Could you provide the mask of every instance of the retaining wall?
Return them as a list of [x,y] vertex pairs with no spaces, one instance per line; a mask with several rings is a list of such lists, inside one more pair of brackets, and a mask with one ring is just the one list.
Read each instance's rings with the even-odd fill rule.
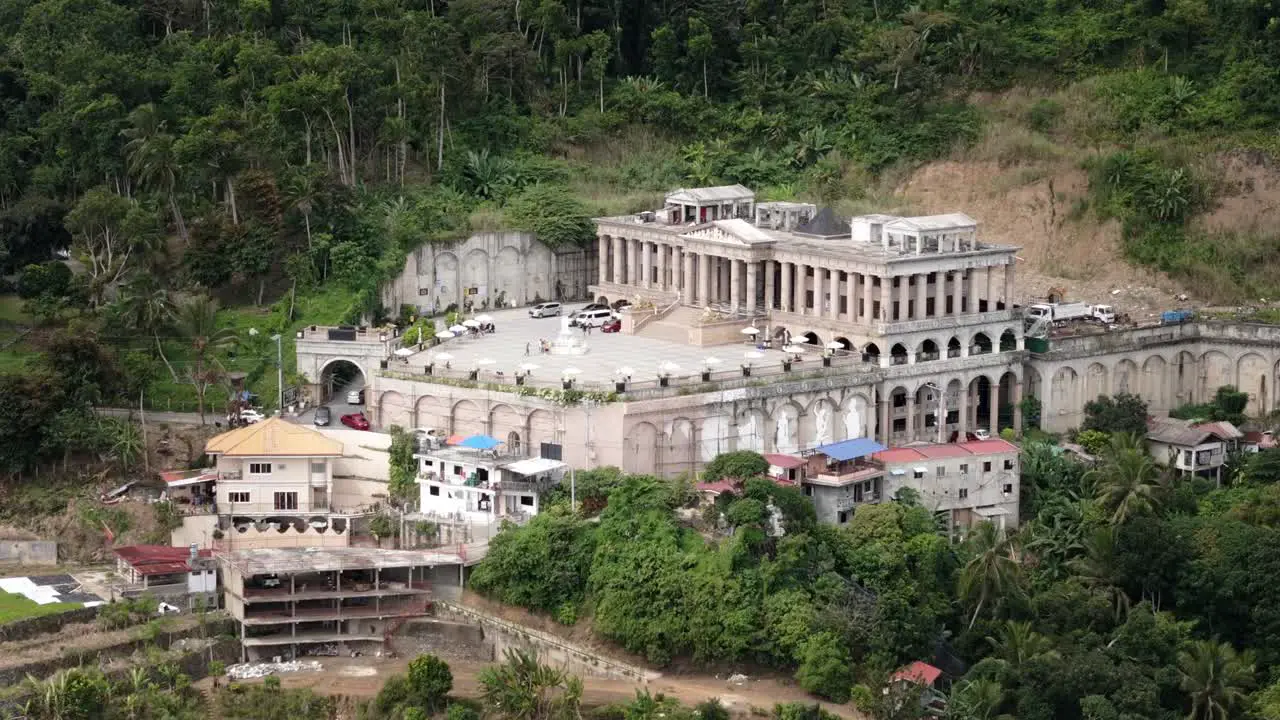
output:
[[52,541],[0,541],[0,564],[43,565],[57,565],[57,543]]

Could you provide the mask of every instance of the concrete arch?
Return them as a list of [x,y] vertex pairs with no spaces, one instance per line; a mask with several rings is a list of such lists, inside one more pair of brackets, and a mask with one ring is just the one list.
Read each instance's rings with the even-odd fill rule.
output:
[[1117,362],[1112,372],[1112,387],[1115,394],[1123,393],[1138,394],[1140,390],[1139,373],[1135,362],[1126,358]]
[[838,410],[839,426],[843,434],[842,439],[868,437],[872,436],[871,425],[873,418],[870,409],[872,405],[867,397],[861,394],[853,394],[847,398]]
[[378,400],[376,421],[379,428],[386,429],[394,425],[410,430],[413,426],[412,410],[405,398],[399,392],[388,391],[382,393]]
[[538,409],[530,413],[527,420],[526,441],[528,447],[534,450],[538,450],[542,443],[554,443],[556,439],[556,423],[555,418],[549,411]]
[[847,352],[853,350],[854,346],[852,342],[847,338],[842,336],[834,337],[834,342],[839,343],[843,346],[843,350]]
[[1081,408],[1087,403],[1095,400],[1100,396],[1106,396],[1110,395],[1109,375],[1106,366],[1096,362],[1089,365],[1085,372],[1084,385],[1084,397],[1081,403]]
[[799,421],[802,410],[793,403],[787,402],[780,405],[774,410],[771,418],[772,422],[773,446],[777,452],[786,453],[798,452],[800,448],[799,427]]
[[362,364],[354,360],[346,358],[331,358],[322,364],[319,373],[319,382],[321,397],[321,402],[327,402],[344,389],[348,384],[358,380],[361,387],[367,387],[369,383],[369,372]]
[[695,426],[691,420],[684,417],[673,419],[667,438],[667,466],[665,470],[672,472],[682,472],[686,470],[693,470],[695,456]]
[[1247,352],[1239,358],[1236,365],[1237,387],[1240,391],[1248,393],[1249,401],[1245,412],[1250,415],[1259,415],[1267,413],[1270,408],[1270,396],[1274,389],[1269,381],[1269,370],[1270,364],[1261,354],[1253,352]]
[[659,431],[654,425],[648,422],[641,422],[632,426],[626,437],[626,456],[624,460],[624,467],[628,472],[643,474],[656,474],[659,468],[658,458],[659,454]]
[[993,410],[997,413],[997,428],[1001,429],[1014,426],[1015,415],[1018,411],[1015,405],[1016,387],[1020,380],[1016,371],[1010,370],[1002,374],[999,379],[997,407]]
[[971,336],[969,345],[970,349],[970,355],[986,354],[993,352],[993,346],[991,338],[984,332],[976,332]]
[[908,363],[908,351],[905,345],[901,343],[895,343],[890,350],[891,364],[898,365]]
[[508,437],[513,432],[516,436],[518,442],[527,439],[526,422],[525,414],[506,404],[498,404],[491,408],[488,415],[490,434],[499,439],[507,439],[508,445],[506,449],[510,451],[518,451],[519,447],[513,447]]
[[586,287],[580,284],[568,287],[558,287],[558,279],[552,277],[553,260],[554,252],[548,247],[539,243],[534,243],[523,256],[523,272],[519,284],[527,290],[523,302],[533,302],[534,288],[548,287],[551,296],[546,300],[563,300],[569,298],[583,297]]
[[1206,401],[1213,396],[1218,388],[1225,385],[1235,385],[1235,364],[1225,353],[1215,350],[1209,350],[1202,355],[1200,363],[1200,374],[1201,382],[1197,392],[1199,397]]
[[820,347],[823,343],[819,333],[813,330],[808,330],[797,337],[797,340],[802,340],[806,343],[815,347]]
[[877,362],[881,354],[881,350],[877,344],[873,342],[869,342],[861,349],[864,359],[870,362]]
[[484,434],[488,432],[488,416],[474,401],[463,399],[454,403],[451,409],[451,434],[457,434],[465,436],[479,434]]
[[1063,366],[1058,369],[1051,378],[1050,385],[1049,410],[1058,414],[1076,416],[1081,410],[1083,405],[1082,396],[1083,384],[1077,372],[1071,366]]
[[498,251],[493,265],[495,269],[495,287],[489,291],[492,307],[499,307],[498,300],[501,294],[503,301],[501,307],[509,307],[515,304],[525,304],[527,300],[523,295],[527,284],[526,279],[533,280],[530,267],[522,253],[514,247],[506,246]]
[[424,396],[418,399],[415,409],[415,427],[423,427],[437,429],[447,434],[450,428],[451,408],[443,399],[432,396]]
[[1017,350],[1017,339],[1015,331],[1010,328],[1005,328],[999,337],[999,343],[998,347],[1000,352],[1011,352]]
[[1168,364],[1162,355],[1154,355],[1144,360],[1141,371],[1139,386],[1139,393],[1147,403],[1150,410],[1162,412],[1167,412],[1170,408],[1168,393]]
[[926,338],[916,347],[916,356],[917,362],[926,362],[938,359],[941,357],[940,349],[936,341],[932,339]]
[[495,294],[490,281],[491,258],[485,250],[476,248],[466,254],[463,260],[460,274],[462,288],[478,288],[487,294],[472,299],[477,302],[481,299],[492,299]]
[[946,349],[946,358],[956,358],[961,357],[963,345],[959,337],[955,336],[951,336],[947,342]]

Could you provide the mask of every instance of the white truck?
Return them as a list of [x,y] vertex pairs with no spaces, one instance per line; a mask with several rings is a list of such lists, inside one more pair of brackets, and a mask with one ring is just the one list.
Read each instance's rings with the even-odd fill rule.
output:
[[1043,319],[1056,325],[1082,321],[1095,321],[1110,325],[1114,323],[1116,319],[1114,308],[1109,305],[1090,305],[1086,303],[1042,303],[1030,305],[1027,309],[1027,315],[1034,320]]

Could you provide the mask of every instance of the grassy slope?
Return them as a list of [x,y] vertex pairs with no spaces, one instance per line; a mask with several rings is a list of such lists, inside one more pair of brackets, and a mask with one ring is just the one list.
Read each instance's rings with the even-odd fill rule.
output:
[[20,594],[11,594],[0,590],[0,624],[6,623],[27,618],[55,614],[80,608],[82,604],[76,603],[55,603],[40,605]]

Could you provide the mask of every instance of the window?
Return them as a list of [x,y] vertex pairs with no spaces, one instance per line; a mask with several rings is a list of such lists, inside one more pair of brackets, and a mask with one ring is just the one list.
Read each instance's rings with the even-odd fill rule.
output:
[[966,500],[968,497],[968,488],[960,488],[958,496],[960,500]]
[[527,507],[532,507],[534,504],[534,500],[533,496],[527,495],[521,495],[520,498],[520,505]]
[[913,471],[913,479],[922,479],[924,475],[924,471],[925,470],[918,468]]
[[806,496],[813,496],[813,487],[810,485],[804,485],[803,488],[803,494]]
[[249,468],[249,474],[254,475],[264,475],[271,474],[272,470],[272,466],[271,463],[250,463]]
[[1013,490],[1013,483],[1005,483],[1003,487],[1003,492],[1006,496],[1012,494]]
[[838,523],[843,524],[847,523],[849,514],[848,511],[840,511],[838,514]]
[[962,475],[968,473],[968,464],[961,464],[960,467],[960,472]]
[[1004,462],[1004,470],[1013,470],[1014,466],[1014,461],[1011,459],[1006,459]]
[[990,472],[992,468],[992,464],[989,460],[983,463],[983,472]]
[[938,466],[936,469],[936,475],[940,478],[945,476],[945,466]]
[[326,462],[310,462],[310,470],[312,474],[323,475],[326,473]]
[[429,495],[438,497],[440,494],[440,488],[437,486],[429,486]]
[[276,492],[274,495],[274,509],[279,510],[296,510],[298,506],[296,492]]
[[250,502],[250,492],[228,492],[228,501],[231,503],[246,503]]

